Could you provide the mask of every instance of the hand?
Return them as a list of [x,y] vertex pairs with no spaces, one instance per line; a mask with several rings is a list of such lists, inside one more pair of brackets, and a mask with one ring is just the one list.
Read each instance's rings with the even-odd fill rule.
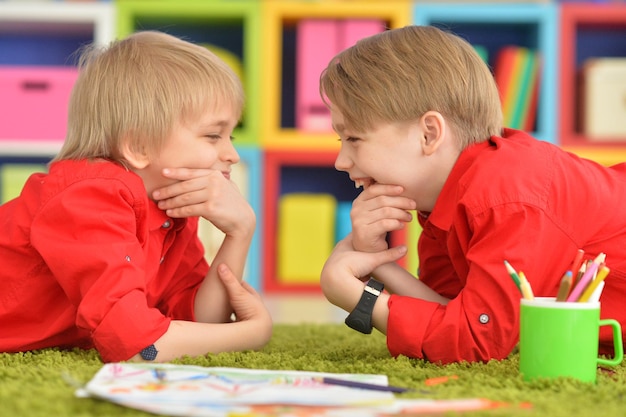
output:
[[209,169],[196,169],[178,168],[174,169],[164,169],[163,175],[178,182],[154,191],[153,197],[158,203],[159,208],[166,211],[169,216],[177,218],[200,216],[205,218],[227,235],[232,235],[238,232],[242,232],[248,235],[253,233],[256,223],[255,213],[249,204],[239,191],[235,183],[226,178],[220,171]]
[[[226,264],[221,263],[216,266],[218,275],[226,289],[228,300],[236,316],[236,322],[226,321],[216,321],[212,322],[172,320],[166,333],[155,342],[158,351],[157,362],[169,362],[174,359],[186,356],[197,356],[209,353],[231,352],[252,349],[259,349],[269,342],[272,334],[272,319],[260,296],[251,286],[244,282],[240,282]],[[129,360],[142,361],[138,354]]]
[[362,292],[363,285],[360,277],[367,276],[375,269],[384,264],[396,261],[408,253],[406,246],[400,246],[377,252],[360,252],[353,249],[350,235],[339,242],[327,260],[322,270],[320,282],[324,294],[329,301],[347,311],[351,309],[356,301],[352,299]]
[[226,264],[221,264],[217,266],[218,270],[218,274],[226,289],[230,303],[236,317],[236,321],[241,321],[258,320],[271,326],[271,317],[260,296],[254,288],[244,281],[239,281],[237,278]]
[[401,186],[378,184],[373,184],[365,189],[353,202],[351,213],[353,245],[356,250],[364,252],[377,252],[389,248],[386,238],[388,232],[404,228],[406,223],[412,221],[412,216],[409,210],[416,210],[416,203],[412,200],[401,195],[404,190]]

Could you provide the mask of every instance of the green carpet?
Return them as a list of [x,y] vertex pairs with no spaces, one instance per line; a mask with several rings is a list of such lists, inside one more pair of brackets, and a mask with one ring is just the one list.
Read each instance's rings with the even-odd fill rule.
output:
[[[484,398],[508,404],[503,408],[464,413],[464,415],[569,417],[574,416],[626,416],[626,364],[609,371],[599,370],[598,384],[592,385],[566,379],[553,381],[523,382],[518,371],[518,356],[514,354],[508,360],[477,364],[464,363],[440,366],[419,360],[390,357],[386,349],[384,336],[376,332],[368,336],[352,331],[344,325],[332,324],[324,325],[305,324],[301,325],[276,325],[272,341],[262,351],[232,353],[184,359],[177,362],[196,365],[333,372],[386,374],[389,378],[389,384],[414,388],[412,392],[400,395],[407,398],[445,399],[456,398]],[[70,375],[73,379],[82,383],[88,382],[103,365],[95,351],[60,351],[56,349],[16,354],[0,354],[0,416],[152,416],[146,413],[125,408],[99,400],[75,398],[75,389],[67,383],[63,375]],[[442,383],[428,386],[427,379],[455,376]]]

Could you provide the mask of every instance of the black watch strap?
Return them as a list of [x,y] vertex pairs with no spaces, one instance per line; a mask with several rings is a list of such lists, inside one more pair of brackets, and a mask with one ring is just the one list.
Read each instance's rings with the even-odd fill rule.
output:
[[154,361],[159,353],[153,343],[152,345],[149,346],[143,349],[140,353],[140,355],[144,360],[149,361]]
[[346,325],[353,329],[365,334],[370,334],[373,328],[372,321],[372,316],[374,305],[384,288],[384,284],[370,277],[365,287],[362,295],[354,310],[349,314],[345,320]]

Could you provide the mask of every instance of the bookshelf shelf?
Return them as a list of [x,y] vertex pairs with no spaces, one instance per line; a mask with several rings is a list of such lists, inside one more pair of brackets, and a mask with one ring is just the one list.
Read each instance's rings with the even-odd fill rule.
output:
[[[67,58],[73,51],[85,41],[105,44],[114,38],[115,17],[113,4],[107,3],[20,2],[1,2],[0,7],[0,64],[53,64],[68,65]],[[23,46],[29,48],[25,50],[14,47]]]
[[[563,4],[560,8],[560,56],[561,68],[559,74],[559,87],[560,95],[557,100],[560,104],[559,133],[560,144],[565,146],[580,147],[589,146],[606,148],[607,151],[620,145],[626,145],[626,132],[623,137],[613,138],[609,141],[590,137],[584,134],[581,124],[583,118],[582,107],[584,100],[582,89],[583,65],[589,58],[604,57],[617,57],[626,58],[626,5],[622,4]],[[621,108],[621,117],[624,118],[624,108]]]
[[264,29],[262,33],[262,44],[265,45],[261,69],[263,81],[261,95],[264,99],[262,110],[261,145],[269,149],[281,149],[290,148],[301,149],[338,150],[336,137],[329,128],[328,133],[313,133],[296,130],[294,122],[295,70],[296,28],[298,23],[304,19],[382,19],[387,27],[394,28],[409,24],[409,2],[404,0],[394,0],[390,6],[389,2],[356,0],[347,2],[338,2],[330,0],[304,1],[274,0],[264,3],[262,10]]
[[[0,2],[0,68],[9,69],[19,67],[25,68],[66,67],[75,65],[73,55],[77,49],[88,43],[106,44],[114,37],[115,18],[113,5],[105,3],[84,3],[78,4],[45,2],[41,3],[29,2]],[[23,155],[35,157],[51,157],[60,147],[63,137],[59,137],[55,140],[42,141],[36,137],[25,139],[10,137],[0,137],[0,155]]]
[[[345,201],[352,201],[358,193],[351,181],[347,180],[345,173],[339,172],[334,169],[334,163],[337,152],[331,151],[317,150],[305,152],[297,150],[269,150],[265,151],[264,168],[264,178],[265,184],[263,207],[263,267],[264,285],[263,290],[269,292],[303,292],[320,291],[318,283],[303,283],[298,281],[298,277],[278,277],[278,259],[280,255],[278,248],[279,210],[279,203],[282,196],[295,193],[320,194],[332,194],[338,202]],[[310,239],[313,237],[304,235],[303,240]],[[308,228],[303,224],[303,230]]]
[[[43,2],[0,2],[0,67],[5,75],[17,68],[32,68],[40,71],[42,75],[49,69],[65,69],[74,65],[73,53],[86,43],[105,44],[113,39],[115,24],[114,6],[109,3],[83,3],[79,4]],[[43,170],[48,162],[60,149],[63,138],[61,134],[52,138],[31,137],[27,134],[14,137],[7,135],[0,137],[0,204],[17,195],[21,186],[30,173]],[[25,119],[32,120],[32,123],[44,123],[39,117],[25,115]],[[0,92],[0,99],[12,95],[3,87]],[[6,120],[0,117],[5,128],[16,120]],[[15,101],[4,104],[15,110]]]

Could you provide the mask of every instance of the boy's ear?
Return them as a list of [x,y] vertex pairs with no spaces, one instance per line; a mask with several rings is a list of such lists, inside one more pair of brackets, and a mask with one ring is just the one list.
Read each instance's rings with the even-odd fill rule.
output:
[[444,118],[439,112],[429,111],[424,114],[420,120],[420,124],[423,132],[423,136],[422,141],[424,153],[429,156],[434,153],[442,143],[445,137],[445,129],[446,127]]
[[124,159],[132,168],[137,169],[142,169],[146,168],[149,164],[150,160],[147,154],[144,150],[138,151],[131,148],[128,140],[124,140],[121,146],[121,152]]

